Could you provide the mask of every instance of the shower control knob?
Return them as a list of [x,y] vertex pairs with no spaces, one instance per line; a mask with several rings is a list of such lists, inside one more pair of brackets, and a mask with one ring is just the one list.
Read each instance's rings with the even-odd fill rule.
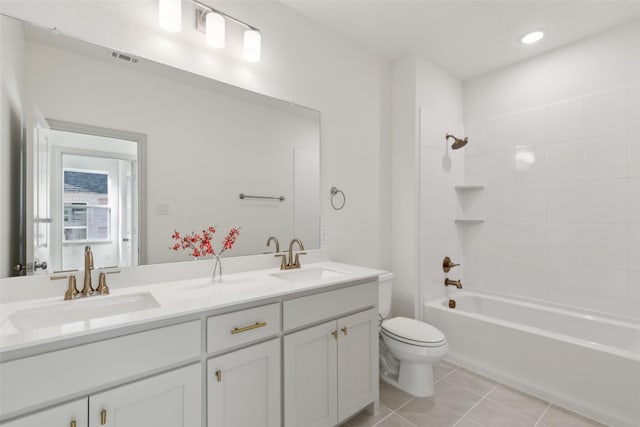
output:
[[448,256],[443,259],[442,267],[444,272],[449,272],[451,268],[461,265],[453,263],[451,259]]

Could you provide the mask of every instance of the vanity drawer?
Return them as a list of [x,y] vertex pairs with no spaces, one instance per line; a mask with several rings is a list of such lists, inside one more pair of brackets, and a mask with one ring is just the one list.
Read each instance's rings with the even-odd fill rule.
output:
[[207,352],[211,353],[216,352],[264,338],[277,334],[280,330],[280,303],[272,304],[225,314],[207,318]]
[[19,410],[101,387],[190,359],[198,357],[201,353],[201,324],[198,320],[104,340],[6,362],[0,363],[0,394],[2,398],[0,405],[0,415],[4,416]]
[[285,331],[323,320],[342,315],[342,314],[370,307],[377,305],[378,299],[378,282],[371,282],[360,285],[351,286],[337,290],[320,293],[286,301],[283,304],[283,328]]

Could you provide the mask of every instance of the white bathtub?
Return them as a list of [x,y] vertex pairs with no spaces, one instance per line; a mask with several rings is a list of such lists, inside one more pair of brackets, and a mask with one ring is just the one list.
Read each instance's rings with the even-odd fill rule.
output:
[[481,293],[463,291],[455,296],[456,309],[448,309],[448,298],[425,302],[424,320],[442,330],[448,340],[450,351],[447,360],[482,373],[506,384],[616,427],[640,427],[640,324],[620,318],[606,317],[586,312],[574,312],[558,307],[552,307]]

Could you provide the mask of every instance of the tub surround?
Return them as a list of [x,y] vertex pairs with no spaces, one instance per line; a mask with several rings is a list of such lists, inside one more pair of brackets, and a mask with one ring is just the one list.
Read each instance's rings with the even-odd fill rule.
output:
[[425,320],[442,330],[448,340],[450,351],[447,360],[554,403],[611,425],[629,427],[636,426],[640,415],[639,405],[640,387],[640,323],[631,319],[578,310],[572,311],[566,307],[535,304],[525,300],[463,290],[455,294],[456,309],[448,309],[448,298],[441,298],[427,301],[424,306]]

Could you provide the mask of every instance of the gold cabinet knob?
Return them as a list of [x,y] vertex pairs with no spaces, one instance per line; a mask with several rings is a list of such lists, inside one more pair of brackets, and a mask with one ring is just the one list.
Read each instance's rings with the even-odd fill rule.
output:
[[336,330],[332,332],[331,333],[337,341],[338,337],[338,331]]
[[107,422],[107,412],[104,408],[101,412],[101,413],[100,419],[101,425],[105,425]]
[[77,427],[77,424],[75,420],[72,420],[70,424],[70,427]]
[[347,335],[347,330],[348,330],[346,326],[340,329],[342,330],[342,331],[345,336]]
[[217,370],[215,373],[217,381],[217,382],[221,382],[222,376],[222,374],[220,370]]

